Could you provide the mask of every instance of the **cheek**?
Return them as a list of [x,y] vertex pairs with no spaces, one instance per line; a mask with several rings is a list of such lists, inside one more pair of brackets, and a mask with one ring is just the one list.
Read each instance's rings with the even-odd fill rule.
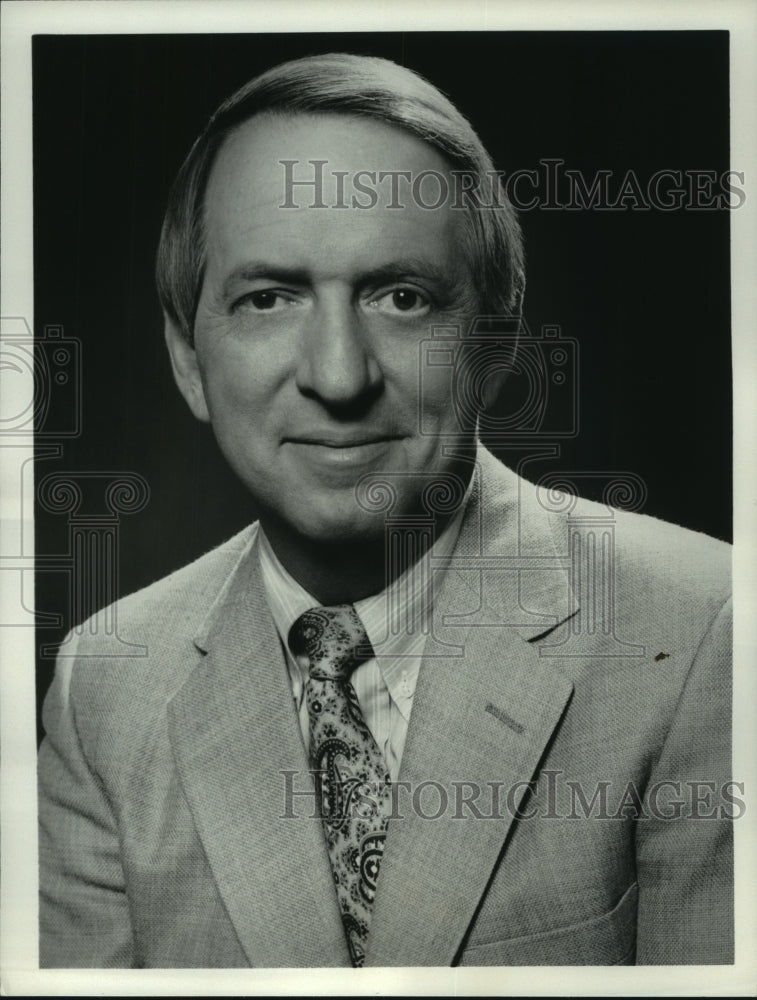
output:
[[455,420],[455,409],[453,402],[454,381],[452,367],[442,364],[424,363],[420,370],[418,390],[418,403],[420,421],[425,425],[432,423],[443,425],[446,429]]
[[253,421],[262,422],[270,411],[272,399],[275,394],[277,382],[276,374],[264,352],[253,352],[248,347],[234,343],[228,338],[223,346],[205,351],[200,360],[200,367],[205,395],[213,424],[228,427]]
[[232,460],[234,455],[250,454],[259,449],[265,438],[265,420],[271,409],[260,386],[238,370],[227,374],[215,371],[205,382],[205,396],[214,433],[228,458]]
[[492,395],[496,395],[502,378],[501,365],[501,352],[493,351],[487,343],[481,346],[477,344],[472,350],[467,343],[457,350],[453,361],[451,352],[441,352],[442,363],[432,363],[426,367],[424,375],[425,390],[421,404],[426,412],[435,414],[444,425],[447,433],[459,432],[467,436],[474,432],[481,412]]

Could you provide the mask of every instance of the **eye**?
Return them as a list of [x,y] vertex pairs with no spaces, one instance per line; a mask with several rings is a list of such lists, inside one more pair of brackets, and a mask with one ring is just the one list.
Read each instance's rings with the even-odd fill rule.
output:
[[233,310],[242,309],[250,309],[258,312],[278,310],[292,303],[292,298],[284,292],[276,289],[260,289],[246,293],[233,304]]
[[392,294],[392,305],[400,311],[410,311],[426,303],[421,301],[421,297],[419,293],[413,290],[407,289],[397,289]]
[[262,310],[266,310],[274,308],[279,297],[276,292],[269,290],[255,291],[249,295],[248,300],[255,308]]
[[409,287],[398,287],[378,295],[372,300],[371,305],[383,312],[390,314],[404,313],[409,314],[420,314],[426,312],[430,307],[430,301],[427,295],[416,289]]
[[237,305],[248,305],[257,310],[263,311],[272,309],[276,306],[280,299],[280,295],[275,291],[268,289],[263,289],[246,294],[243,298],[238,301]]

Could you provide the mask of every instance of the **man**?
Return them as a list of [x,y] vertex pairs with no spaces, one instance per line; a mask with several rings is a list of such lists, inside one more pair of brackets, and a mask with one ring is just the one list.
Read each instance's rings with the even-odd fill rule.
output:
[[257,501],[259,521],[218,549],[118,605],[121,636],[148,647],[145,659],[103,656],[96,633],[81,640],[76,659],[62,661],[45,706],[46,739],[41,752],[41,964],[47,966],[288,966],[720,963],[732,962],[731,820],[740,806],[730,780],[729,550],[722,543],[657,521],[535,487],[500,464],[478,444],[477,426],[507,371],[524,289],[518,222],[492,178],[490,158],[461,114],[426,81],[383,60],[332,54],[285,64],[251,82],[220,107],[186,160],[174,187],[161,240],[158,277],[175,380],[196,417],[211,424],[224,455]]

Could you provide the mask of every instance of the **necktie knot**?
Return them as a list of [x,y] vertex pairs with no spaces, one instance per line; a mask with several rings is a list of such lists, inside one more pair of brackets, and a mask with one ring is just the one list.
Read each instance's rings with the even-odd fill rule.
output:
[[345,604],[331,607],[316,607],[302,614],[292,625],[289,635],[290,648],[295,656],[304,655],[308,658],[310,677],[339,682],[346,681],[358,664],[370,658],[373,654],[365,629],[353,605]]

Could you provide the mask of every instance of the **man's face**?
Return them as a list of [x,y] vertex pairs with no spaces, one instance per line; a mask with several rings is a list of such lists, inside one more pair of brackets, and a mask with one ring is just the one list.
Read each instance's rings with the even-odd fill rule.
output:
[[[470,455],[475,431],[459,429],[452,403],[450,367],[422,366],[421,345],[438,323],[467,329],[476,308],[466,262],[463,213],[447,204],[431,211],[413,202],[407,181],[400,189],[401,208],[393,208],[390,180],[374,184],[380,200],[373,208],[314,208],[314,188],[297,186],[286,192],[284,160],[296,160],[294,180],[314,177],[311,160],[324,160],[322,202],[352,204],[352,179],[358,171],[449,171],[446,163],[431,147],[407,133],[374,120],[338,115],[300,115],[283,117],[261,116],[246,123],[225,142],[212,169],[206,197],[207,264],[196,317],[194,353],[184,344],[184,361],[177,365],[178,382],[198,418],[210,419],[221,449],[258,504],[261,519],[296,538],[317,542],[375,541],[383,532],[383,516],[367,511],[356,499],[356,483],[368,474],[384,474],[398,495],[392,515],[422,513],[421,491],[434,479],[459,467],[459,460],[443,454],[443,443]],[[432,202],[439,188],[423,187],[423,200]],[[339,197],[335,172],[342,172],[343,194]],[[418,414],[422,394],[423,434]],[[287,198],[298,207],[280,208]],[[182,350],[174,343],[174,361]]]

